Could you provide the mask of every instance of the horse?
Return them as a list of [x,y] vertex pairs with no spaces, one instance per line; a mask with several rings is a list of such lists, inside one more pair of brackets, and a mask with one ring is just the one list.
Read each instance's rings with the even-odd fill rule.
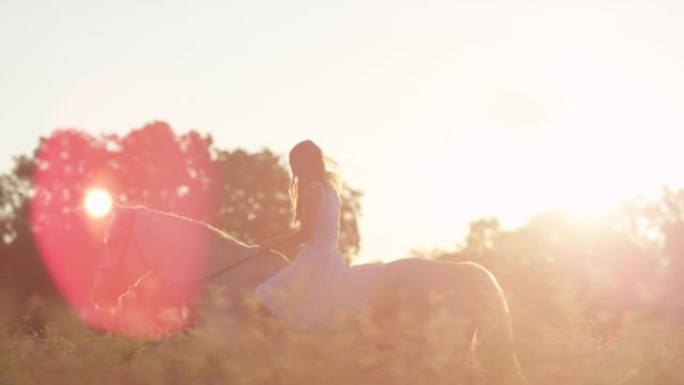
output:
[[[219,287],[228,298],[225,310],[238,323],[246,323],[250,315],[245,309],[257,286],[291,262],[285,256],[273,250],[265,250],[242,243],[210,225],[184,217],[152,210],[141,206],[131,207],[115,205],[107,231],[104,248],[95,276],[91,294],[94,306],[109,317],[102,317],[96,327],[113,329],[117,325],[107,324],[102,319],[115,319],[128,308],[140,311],[129,311],[123,321],[118,317],[118,327],[136,325],[138,333],[152,324],[163,324],[167,330],[185,330],[196,325],[201,314],[202,298],[210,287]],[[439,309],[458,321],[459,331],[448,335],[458,335],[460,346],[467,346],[467,351],[461,352],[463,360],[475,356],[480,377],[485,385],[525,384],[513,345],[511,319],[506,299],[494,275],[481,265],[471,262],[449,262],[418,258],[407,258],[385,263],[374,284],[374,289],[362,313],[371,315],[370,319],[392,333],[399,334],[407,328],[420,333]],[[405,313],[416,316],[399,328],[392,328]],[[348,328],[363,328],[363,323],[354,323],[351,316]],[[154,315],[140,310],[154,308]]]

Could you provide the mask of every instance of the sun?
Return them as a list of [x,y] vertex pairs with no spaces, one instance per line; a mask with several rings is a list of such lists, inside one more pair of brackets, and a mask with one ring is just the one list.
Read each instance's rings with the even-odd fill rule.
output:
[[88,190],[86,194],[83,202],[86,213],[91,217],[98,218],[106,216],[112,210],[112,199],[110,194],[104,189],[95,187]]

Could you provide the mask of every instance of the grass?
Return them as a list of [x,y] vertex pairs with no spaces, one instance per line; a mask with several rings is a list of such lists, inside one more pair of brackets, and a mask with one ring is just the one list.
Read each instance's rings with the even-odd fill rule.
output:
[[[267,319],[258,319],[259,326],[241,331],[231,319],[222,316],[208,317],[204,323],[190,332],[162,339],[135,339],[99,334],[87,328],[68,309],[51,309],[44,336],[18,333],[8,328],[0,331],[0,385],[44,384],[234,384],[295,385],[306,384],[463,384],[470,363],[456,355],[463,347],[454,347],[455,336],[445,332],[437,321],[427,333],[410,333],[411,325],[402,325],[403,339],[391,339],[371,326],[361,327],[361,332],[331,333],[303,333],[289,330]],[[640,385],[653,384],[667,385],[684,383],[679,361],[684,354],[684,327],[639,319],[628,320],[622,333],[607,339],[599,332],[596,324],[583,318],[541,322],[529,319],[515,319],[515,341],[520,360],[530,384]]]

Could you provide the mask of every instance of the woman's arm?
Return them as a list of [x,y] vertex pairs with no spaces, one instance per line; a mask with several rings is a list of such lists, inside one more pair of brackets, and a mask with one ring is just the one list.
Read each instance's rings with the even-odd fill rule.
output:
[[322,193],[322,186],[317,183],[311,183],[302,189],[300,203],[302,206],[302,214],[300,221],[299,228],[291,233],[266,240],[259,247],[263,249],[270,249],[282,245],[300,244],[305,243],[309,240],[313,231],[314,221],[318,212]]

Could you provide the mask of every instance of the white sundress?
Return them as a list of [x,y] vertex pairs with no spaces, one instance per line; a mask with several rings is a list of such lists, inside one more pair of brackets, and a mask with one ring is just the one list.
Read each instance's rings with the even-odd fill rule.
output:
[[348,267],[338,248],[340,216],[340,200],[334,188],[326,183],[314,182],[312,188],[320,189],[320,203],[311,238],[299,253],[294,262],[258,286],[255,293],[260,302],[276,317],[292,327],[301,330],[322,331],[339,329],[351,314],[361,309],[369,300],[378,277],[384,265],[380,263],[374,263]]

